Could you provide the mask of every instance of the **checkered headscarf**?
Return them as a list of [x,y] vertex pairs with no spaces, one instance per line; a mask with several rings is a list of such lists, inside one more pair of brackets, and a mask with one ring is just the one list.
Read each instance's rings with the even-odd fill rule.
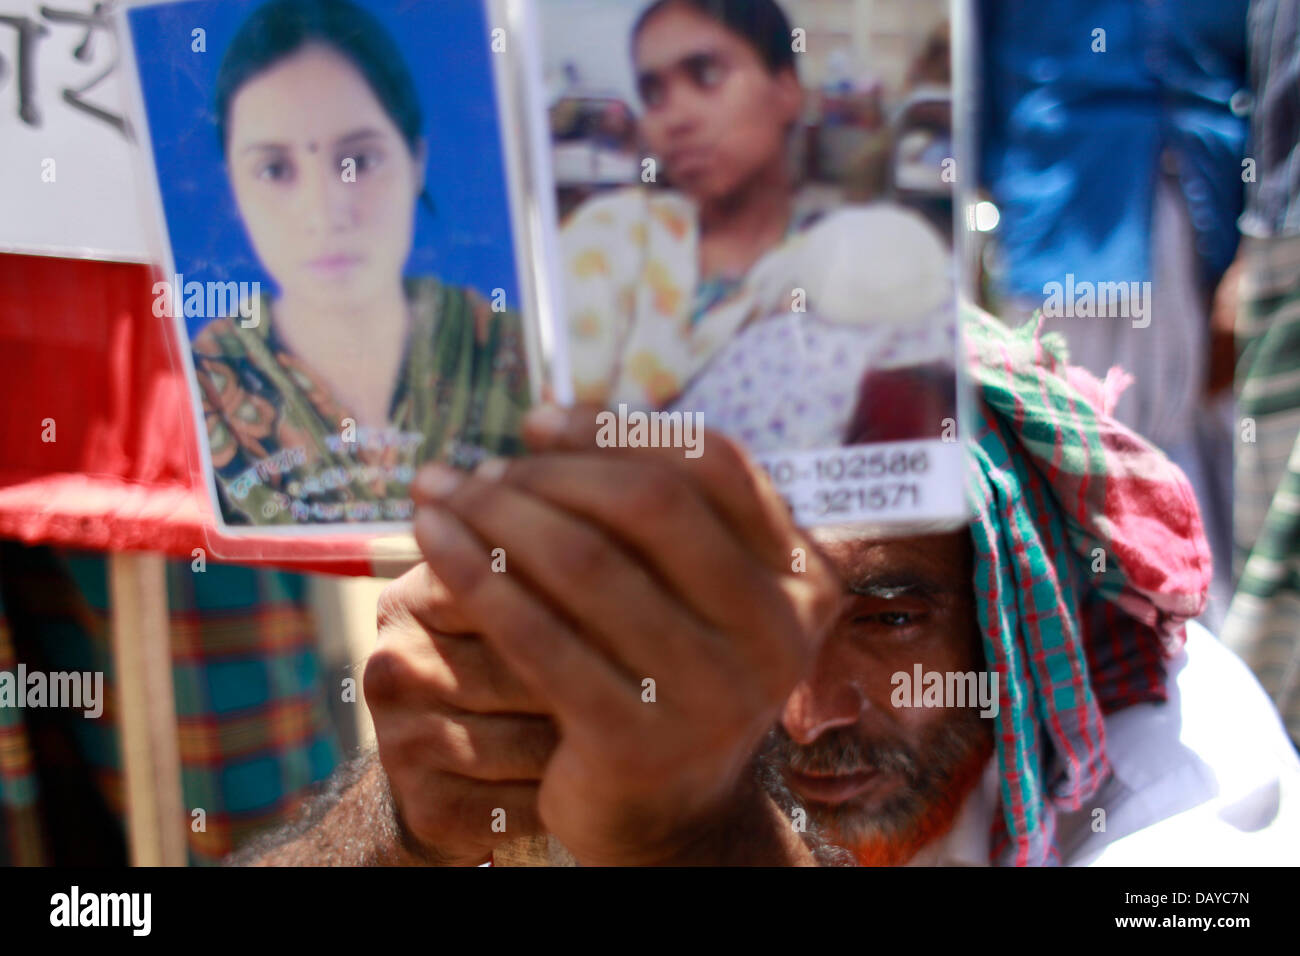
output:
[[1165,662],[1183,644],[1185,621],[1203,611],[1212,568],[1194,492],[1183,474],[1150,444],[1114,420],[1110,413],[1126,381],[1115,369],[1103,383],[1083,370],[1068,366],[1063,344],[1034,322],[1014,331],[986,314],[970,308],[964,322],[969,374],[977,397],[969,449],[968,490],[974,512],[975,590],[987,663],[1001,675],[997,738],[1002,815],[995,825],[992,863],[1041,866],[1060,862],[1055,845],[1055,812],[1076,810],[1098,790],[1108,771],[1102,715],[1139,702],[1165,700]]

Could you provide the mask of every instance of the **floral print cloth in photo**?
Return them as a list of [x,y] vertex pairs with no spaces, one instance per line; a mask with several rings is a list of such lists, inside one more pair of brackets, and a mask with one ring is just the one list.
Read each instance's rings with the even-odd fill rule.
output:
[[778,313],[755,321],[726,345],[673,405],[673,409],[701,413],[707,426],[741,440],[751,452],[760,454],[784,450],[811,450],[845,445],[866,371],[919,365],[933,360],[953,362],[956,355],[955,317],[951,311],[915,325],[845,325],[832,323],[812,314]]
[[487,454],[514,455],[522,452],[521,424],[531,400],[521,324],[517,312],[494,312],[478,294],[423,277],[405,284],[411,317],[405,356],[390,404],[389,428],[376,435],[359,428],[349,436],[344,422],[353,416],[277,335],[272,302],[263,299],[258,326],[246,329],[235,319],[211,321],[193,341],[195,367],[204,405],[211,460],[227,522],[256,525],[410,521],[409,485],[418,466],[433,460],[467,464]]
[[860,336],[867,327],[878,325],[918,328],[951,296],[948,255],[938,237],[915,215],[885,204],[844,208],[811,221],[800,217],[783,242],[760,258],[745,276],[726,281],[699,275],[700,237],[696,205],[680,193],[633,188],[598,197],[577,210],[564,227],[561,242],[571,366],[577,399],[599,405],[654,409],[690,404],[683,395],[739,334],[751,324],[771,316],[817,317],[828,326],[819,343],[846,350],[845,371],[870,365],[872,342]]

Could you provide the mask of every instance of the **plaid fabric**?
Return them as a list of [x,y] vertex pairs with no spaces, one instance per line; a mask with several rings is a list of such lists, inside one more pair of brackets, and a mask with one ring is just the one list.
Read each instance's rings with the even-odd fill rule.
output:
[[1237,332],[1243,355],[1238,370],[1239,410],[1243,427],[1235,462],[1237,495],[1234,518],[1237,560],[1242,573],[1223,630],[1223,641],[1246,661],[1276,704],[1291,738],[1300,743],[1300,238],[1249,240],[1246,251],[1249,274],[1243,284],[1243,299]]
[[[168,562],[168,588],[183,794],[187,810],[204,809],[204,829],[196,833],[192,816],[186,819],[191,863],[216,863],[256,831],[279,822],[313,784],[327,777],[339,762],[339,747],[326,713],[311,618],[305,607],[302,578],[277,572],[208,563],[204,572],[195,573],[187,561]],[[99,719],[85,718],[80,711],[0,709],[0,863],[35,865],[79,862],[103,865],[124,861],[123,787],[116,729],[116,702],[109,637],[107,560],[100,555],[58,555],[50,550],[7,544],[0,570],[0,669],[12,670],[20,656],[30,669],[103,670],[105,705]],[[96,853],[84,852],[67,835],[79,827],[99,845]],[[45,745],[52,738],[36,725],[54,720],[65,748]],[[104,809],[98,828],[84,822],[100,804]]]
[[[44,861],[44,850],[37,804],[37,791],[32,753],[22,720],[22,712],[16,708],[0,707],[0,823],[4,826],[0,844],[0,865],[41,865]],[[0,671],[15,672],[17,661],[10,632],[5,619],[0,614]]]
[[1184,622],[1204,609],[1210,576],[1210,557],[1193,491],[1181,473],[1155,448],[1115,421],[1109,413],[1127,381],[1115,371],[1102,383],[1083,370],[1068,366],[1062,341],[1041,334],[1039,321],[1014,330],[973,308],[964,321],[970,374],[979,399],[970,450],[969,491],[975,515],[972,531],[976,549],[975,587],[986,661],[1001,676],[996,748],[1001,771],[1001,814],[994,831],[993,862],[1005,865],[1059,864],[1055,841],[1055,812],[1079,809],[1098,789],[1108,773],[1102,715],[1139,702],[1165,700],[1165,661],[1182,645]]

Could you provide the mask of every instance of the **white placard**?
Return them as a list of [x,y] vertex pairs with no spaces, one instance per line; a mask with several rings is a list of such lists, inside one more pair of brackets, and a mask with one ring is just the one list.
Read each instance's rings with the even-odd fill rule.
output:
[[0,13],[0,252],[140,262],[151,259],[133,165],[136,154],[125,119],[124,100],[119,79],[120,49],[115,33],[114,3],[89,0],[5,0]]

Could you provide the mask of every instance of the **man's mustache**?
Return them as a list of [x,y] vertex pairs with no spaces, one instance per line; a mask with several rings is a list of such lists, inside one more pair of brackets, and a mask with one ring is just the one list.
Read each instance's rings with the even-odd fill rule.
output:
[[795,772],[816,775],[848,775],[880,771],[901,775],[911,781],[919,777],[919,762],[909,748],[903,745],[878,742],[865,742],[850,729],[837,730],[829,732],[810,745],[800,745],[794,742],[784,730],[778,726],[770,733],[766,754],[778,766]]

